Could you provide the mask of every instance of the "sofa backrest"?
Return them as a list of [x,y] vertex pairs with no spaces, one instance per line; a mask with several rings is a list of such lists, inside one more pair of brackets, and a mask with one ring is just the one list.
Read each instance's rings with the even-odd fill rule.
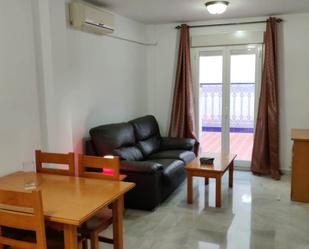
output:
[[122,147],[126,147],[131,146],[135,144],[135,137],[133,128],[131,124],[125,123],[119,123],[115,124],[108,124],[93,128],[89,131],[91,138],[95,147],[96,152],[99,156],[103,156],[109,154],[113,154],[115,149]]
[[103,125],[93,128],[89,131],[92,140],[87,142],[87,151],[93,155],[95,151],[95,156],[116,155],[122,159],[132,161],[138,161],[143,159],[153,153],[159,150],[161,141],[161,137],[158,124],[154,116],[149,115],[132,120],[127,123],[119,123]]
[[159,127],[157,121],[154,116],[150,115],[146,116],[129,121],[129,122],[134,128],[135,135],[138,148],[142,151],[144,157],[146,157],[155,152],[159,150],[160,146],[161,138]]

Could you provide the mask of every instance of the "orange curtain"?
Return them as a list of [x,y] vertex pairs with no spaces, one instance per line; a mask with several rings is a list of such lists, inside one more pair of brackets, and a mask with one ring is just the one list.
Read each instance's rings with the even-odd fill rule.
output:
[[278,94],[278,78],[277,73],[278,69],[277,58],[277,22],[275,18],[268,18],[266,30],[264,37],[265,51],[265,58],[262,75],[261,90],[255,133],[252,157],[251,169],[254,175],[269,175],[273,178],[279,180],[281,174],[280,170],[279,151],[279,117]]
[[[174,92],[172,109],[171,120],[170,124],[169,135],[173,137],[188,138],[193,138],[197,140],[195,129],[195,118],[193,97],[192,82],[192,78],[190,58],[190,48],[189,33],[189,29],[187,25],[183,24],[180,30],[180,39],[178,59]],[[195,149],[196,155],[198,152],[199,143],[197,141]]]

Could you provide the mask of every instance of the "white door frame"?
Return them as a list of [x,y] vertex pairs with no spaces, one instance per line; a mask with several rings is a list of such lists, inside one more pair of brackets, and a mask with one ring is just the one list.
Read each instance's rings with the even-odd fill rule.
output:
[[[256,124],[256,118],[257,114],[260,91],[261,74],[262,60],[262,55],[263,49],[262,44],[249,44],[251,45],[233,46],[227,46],[191,48],[191,56],[192,76],[193,84],[194,104],[196,116],[196,124],[197,136],[201,137],[202,126],[200,117],[199,96],[199,57],[202,52],[218,51],[222,51],[223,59],[223,70],[222,101],[222,139],[221,137],[222,145],[222,152],[228,152],[230,144],[229,138],[230,132],[229,133],[230,123],[230,78],[230,54],[232,49],[239,50],[246,50],[250,49],[250,54],[254,51],[257,57],[256,62],[256,74],[255,97],[255,104],[254,127]],[[251,162],[249,161],[242,161],[236,160],[234,164],[240,168],[249,169]]]

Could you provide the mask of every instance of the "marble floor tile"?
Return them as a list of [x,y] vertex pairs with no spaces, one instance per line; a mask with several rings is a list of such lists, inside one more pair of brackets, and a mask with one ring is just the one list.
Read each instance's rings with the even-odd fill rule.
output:
[[[290,175],[283,176],[281,181],[277,181],[267,178],[253,176],[248,172],[235,172],[233,189],[228,189],[227,177],[223,177],[222,190],[222,208],[215,208],[215,182],[211,179],[209,186],[205,186],[202,178],[194,178],[194,204],[188,205],[186,201],[186,181],[179,188],[172,196],[153,212],[134,210],[125,210],[124,233],[125,249],[309,249],[309,204],[290,202]],[[101,248],[114,248],[110,245],[100,244]]]

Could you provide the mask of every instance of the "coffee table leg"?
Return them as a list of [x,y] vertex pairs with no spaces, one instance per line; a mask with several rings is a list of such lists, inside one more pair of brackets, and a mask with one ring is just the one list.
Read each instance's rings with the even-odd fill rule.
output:
[[192,204],[193,202],[193,185],[192,187],[193,183],[192,180],[193,178],[191,174],[191,173],[188,172],[187,175],[187,202],[188,204]]
[[219,208],[221,207],[221,175],[217,175],[219,176],[216,176],[216,207]]
[[233,179],[234,165],[234,161],[232,161],[230,166],[229,169],[229,187],[232,188],[233,188]]
[[208,185],[209,183],[209,178],[208,177],[204,177],[205,181],[205,185]]

